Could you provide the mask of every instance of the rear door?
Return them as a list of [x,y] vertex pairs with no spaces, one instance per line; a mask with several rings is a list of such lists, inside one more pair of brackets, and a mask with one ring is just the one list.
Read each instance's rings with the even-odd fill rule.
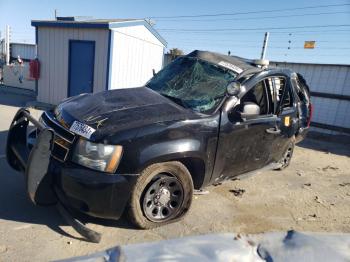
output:
[[295,95],[297,108],[298,110],[298,126],[299,128],[297,132],[297,136],[300,136],[300,138],[304,137],[306,132],[310,126],[313,111],[313,107],[310,100],[310,91],[308,86],[304,78],[299,74],[292,74],[291,81]]

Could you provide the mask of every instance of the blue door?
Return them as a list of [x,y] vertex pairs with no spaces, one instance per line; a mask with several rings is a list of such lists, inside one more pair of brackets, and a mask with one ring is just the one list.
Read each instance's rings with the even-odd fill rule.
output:
[[93,41],[69,40],[69,69],[68,92],[68,97],[78,95],[82,93],[92,93],[93,91],[94,60],[95,50],[95,42]]

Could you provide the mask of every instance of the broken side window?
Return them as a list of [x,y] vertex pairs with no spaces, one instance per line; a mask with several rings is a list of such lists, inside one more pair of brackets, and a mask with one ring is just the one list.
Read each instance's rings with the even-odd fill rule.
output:
[[278,111],[281,112],[283,109],[291,107],[293,104],[293,102],[291,90],[287,84],[286,78],[282,76],[280,77],[273,77],[273,81],[276,92],[276,94],[275,99]]
[[269,110],[269,114],[274,114],[274,113],[276,110],[276,102],[275,104],[276,98],[276,94],[275,90],[273,86],[273,79],[269,77],[270,78],[268,78],[264,80],[266,87],[266,93],[269,100],[270,106]]
[[296,87],[296,92],[300,100],[301,101],[308,104],[309,102],[310,93],[309,88],[307,84],[305,79],[299,74],[297,74],[297,78],[292,78],[293,85]]
[[258,83],[251,89],[241,98],[241,102],[240,106],[243,107],[245,103],[250,102],[252,102],[256,104],[260,107],[260,115],[265,115],[272,114],[273,112],[273,107],[268,80],[263,80]]

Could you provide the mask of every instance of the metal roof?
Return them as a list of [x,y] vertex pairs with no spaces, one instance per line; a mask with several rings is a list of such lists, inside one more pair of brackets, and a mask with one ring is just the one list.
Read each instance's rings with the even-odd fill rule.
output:
[[89,28],[106,29],[111,30],[115,28],[133,26],[140,25],[144,25],[166,48],[167,44],[165,39],[146,21],[143,19],[100,19],[80,20],[78,21],[73,18],[75,17],[69,17],[69,19],[53,20],[32,20],[31,25],[35,27],[47,27],[70,28]]

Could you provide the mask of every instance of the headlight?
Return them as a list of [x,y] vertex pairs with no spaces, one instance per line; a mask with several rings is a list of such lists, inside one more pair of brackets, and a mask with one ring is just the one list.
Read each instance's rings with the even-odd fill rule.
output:
[[74,150],[73,155],[72,161],[84,166],[100,171],[111,173],[115,172],[119,164],[122,154],[122,146],[116,145],[109,145],[94,143],[80,138]]

